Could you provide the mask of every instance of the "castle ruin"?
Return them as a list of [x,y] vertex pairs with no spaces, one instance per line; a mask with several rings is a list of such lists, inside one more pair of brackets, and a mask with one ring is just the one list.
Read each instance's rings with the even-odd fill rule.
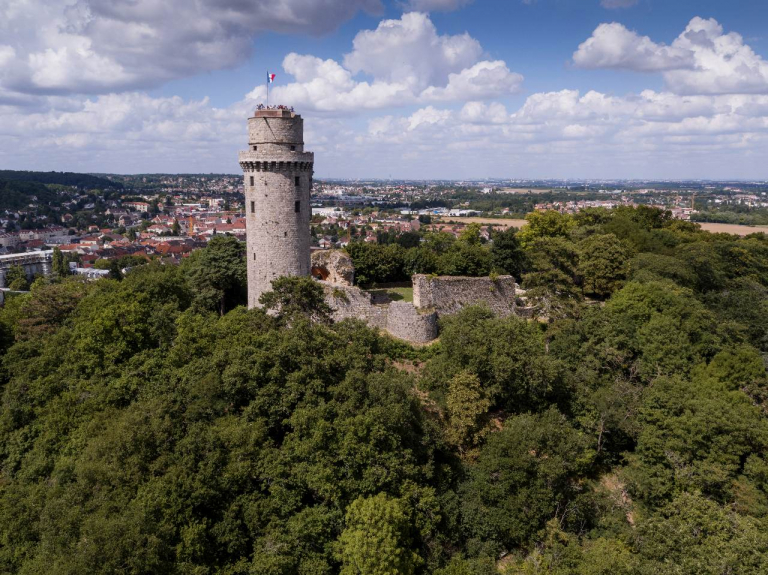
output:
[[413,302],[393,301],[386,296],[363,290],[353,285],[354,269],[348,255],[338,251],[317,252],[310,257],[310,193],[312,185],[314,154],[304,150],[302,117],[284,106],[260,107],[248,121],[249,150],[239,152],[239,162],[243,170],[246,207],[248,308],[258,307],[261,294],[272,290],[271,282],[282,276],[314,276],[324,288],[326,299],[333,311],[333,319],[338,321],[350,318],[360,319],[401,339],[416,343],[428,343],[437,337],[439,316],[457,313],[463,307],[483,303],[499,316],[525,313],[519,306],[517,285],[511,275],[491,278],[413,276]]

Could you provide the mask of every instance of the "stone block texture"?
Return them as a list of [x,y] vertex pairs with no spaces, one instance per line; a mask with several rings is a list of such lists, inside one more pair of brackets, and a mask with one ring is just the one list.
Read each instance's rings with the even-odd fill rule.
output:
[[249,149],[239,153],[239,162],[244,173],[247,238],[248,306],[256,307],[261,294],[271,290],[271,281],[282,276],[305,276],[310,274],[310,195],[312,184],[314,154],[304,151],[302,116],[286,110],[259,110],[248,121]]
[[456,313],[466,306],[484,304],[499,316],[505,317],[516,312],[516,284],[513,276],[502,276],[492,279],[488,277],[466,277],[444,276],[436,277],[418,274],[413,276],[413,303],[416,308],[434,310],[440,315],[446,315]]
[[339,285],[352,286],[354,282],[354,266],[350,256],[345,252],[341,250],[319,250],[311,253],[311,258],[312,274],[315,278]]
[[438,330],[438,314],[433,311],[424,313],[419,310],[410,302],[394,301],[388,305],[387,324],[386,330],[392,335],[404,340],[416,343],[428,343],[437,338]]
[[429,343],[437,337],[438,327],[437,314],[433,312],[424,313],[414,307],[411,302],[393,301],[380,302],[372,294],[353,286],[339,285],[324,281],[319,281],[324,289],[326,301],[333,311],[332,316],[333,321],[341,321],[345,319],[359,319],[371,326],[385,331],[398,338],[414,343]]

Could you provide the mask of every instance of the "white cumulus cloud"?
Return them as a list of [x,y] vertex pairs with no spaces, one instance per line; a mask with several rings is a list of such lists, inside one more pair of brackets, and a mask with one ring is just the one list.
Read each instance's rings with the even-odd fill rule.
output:
[[[504,60],[482,60],[483,51],[479,42],[467,34],[440,35],[427,14],[411,12],[396,20],[383,20],[376,29],[360,31],[353,40],[353,50],[344,56],[342,64],[332,59],[323,60],[314,56],[291,53],[284,58],[283,69],[297,81],[272,88],[273,100],[305,109],[327,112],[344,112],[385,108],[432,102],[489,99],[516,93],[524,80],[522,76],[509,70]],[[266,88],[258,85],[248,97],[261,102],[266,96]],[[371,80],[357,78],[367,75]]]
[[168,80],[232,66],[244,61],[250,53],[254,36],[264,31],[317,34],[330,31],[362,9],[372,12],[381,11],[380,0],[193,0],[7,0],[0,4],[0,37],[4,44],[15,47],[13,60],[7,60],[8,51],[0,51],[0,88],[21,93],[93,94],[155,86]]
[[637,71],[660,71],[693,66],[694,56],[690,50],[658,44],[646,36],[642,36],[618,23],[607,23],[599,25],[590,38],[581,44],[573,56],[573,61],[580,68],[606,68],[629,69]]
[[618,23],[601,24],[572,56],[576,67],[625,69],[642,72],[661,72],[670,91],[681,94],[717,94],[768,93],[768,63],[745,43],[742,36],[735,32],[725,33],[722,26],[715,20],[697,17],[692,19],[684,31],[669,46],[655,42],[646,36],[642,36]]

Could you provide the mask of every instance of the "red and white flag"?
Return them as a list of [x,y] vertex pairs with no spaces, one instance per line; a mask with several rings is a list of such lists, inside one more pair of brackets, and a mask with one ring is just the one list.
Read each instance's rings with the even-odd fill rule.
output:
[[275,78],[275,74],[273,73],[268,73],[268,83],[273,83]]

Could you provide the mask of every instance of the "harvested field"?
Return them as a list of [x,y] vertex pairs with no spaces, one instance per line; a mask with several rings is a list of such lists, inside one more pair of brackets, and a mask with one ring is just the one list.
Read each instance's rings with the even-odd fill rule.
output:
[[[476,222],[486,225],[495,225],[507,228],[512,227],[520,228],[526,224],[526,220],[516,219],[473,217],[461,217],[452,216],[441,218],[439,221],[443,223],[462,223],[467,224]],[[734,224],[716,223],[700,223],[702,229],[714,233],[725,233],[744,236],[754,233],[768,233],[768,226],[750,226]]]
[[734,224],[716,223],[700,223],[702,229],[714,233],[725,233],[744,236],[754,233],[768,233],[768,226],[750,226]]
[[471,217],[459,217],[452,216],[448,217],[444,217],[439,220],[442,223],[458,223],[467,224],[477,222],[485,225],[489,225],[491,224],[507,228],[510,227],[515,227],[519,228],[526,224],[526,220],[517,219],[495,218]]

